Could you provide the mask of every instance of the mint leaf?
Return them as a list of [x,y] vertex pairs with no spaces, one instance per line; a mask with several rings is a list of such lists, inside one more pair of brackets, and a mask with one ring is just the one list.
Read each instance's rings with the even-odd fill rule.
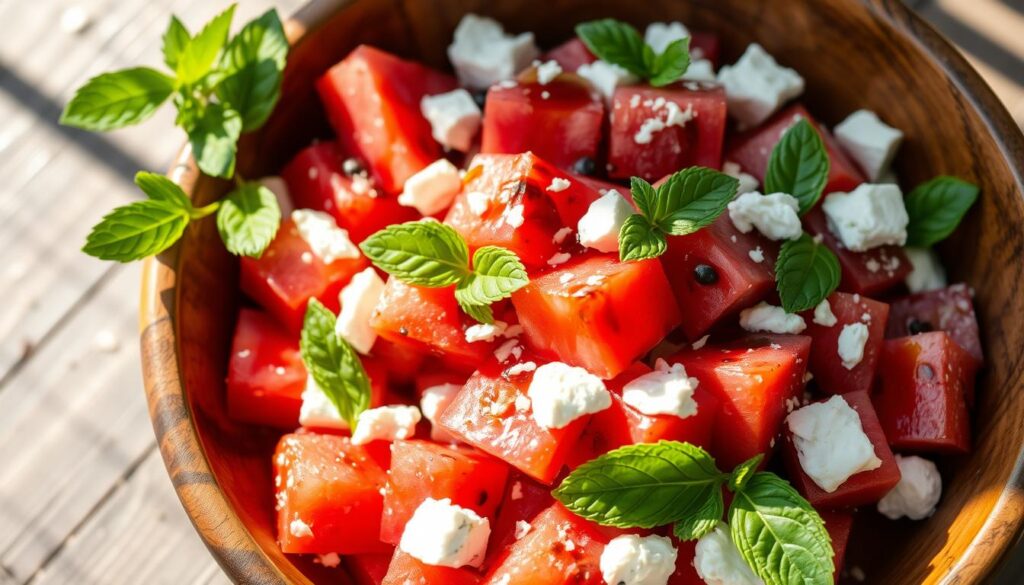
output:
[[335,333],[336,316],[316,299],[311,298],[308,305],[300,338],[300,353],[307,370],[318,386],[327,396],[351,429],[355,429],[359,414],[369,408],[371,391],[369,379],[355,350],[342,338]]
[[214,90],[218,98],[240,114],[243,122],[243,131],[250,131],[262,125],[273,111],[280,95],[280,88],[289,45],[276,10],[270,10],[248,24],[230,41],[223,54],[219,68],[224,76]]
[[487,305],[509,297],[512,293],[528,284],[529,280],[525,266],[514,252],[497,246],[487,246],[477,249],[473,256],[472,273],[458,285],[456,292],[463,291],[461,296],[468,304]]
[[147,196],[150,200],[165,201],[186,210],[191,210],[192,206],[191,201],[179,185],[163,175],[144,171],[139,171],[135,177],[135,183]]
[[736,492],[742,490],[754,475],[764,458],[764,454],[759,454],[742,463],[737,466],[730,475],[728,486],[731,491]]
[[83,252],[100,259],[124,262],[141,259],[164,251],[176,242],[181,236],[190,219],[189,210],[183,207],[177,202],[151,199],[132,203],[115,209],[101,220],[88,236]]
[[948,237],[957,227],[965,214],[976,201],[979,193],[978,187],[972,184],[950,176],[940,176],[916,187],[905,198],[906,209],[909,217],[906,246],[929,247]]
[[465,289],[456,289],[455,296],[461,310],[477,322],[481,323],[492,324],[494,320],[493,312],[489,305],[473,304],[465,299]]
[[362,251],[377,267],[402,281],[412,285],[430,287],[442,287],[457,284],[470,275],[468,247],[462,237],[451,227],[432,220],[422,220],[393,225],[373,234],[360,244]]
[[216,16],[180,50],[176,64],[176,69],[179,85],[192,85],[204,78],[212,69],[222,49],[227,42],[232,19],[235,9],[235,4]]
[[663,441],[655,444],[634,444],[616,449],[582,465],[567,476],[552,494],[568,509],[580,516],[603,525],[619,527],[636,527],[649,528],[683,520],[698,513],[721,487],[726,476],[717,470],[713,458],[703,449],[687,443]]
[[648,78],[649,66],[654,57],[653,53],[635,28],[624,22],[609,18],[582,23],[575,27],[576,33],[592,53],[600,59],[619,66],[640,77]]
[[786,481],[771,473],[761,471],[752,477],[746,487],[735,495],[729,511],[729,523],[732,540],[742,556],[758,576],[768,585],[786,585],[797,583],[808,585],[833,585],[833,551],[829,535],[820,516]]
[[270,189],[258,183],[248,182],[232,191],[221,203],[217,215],[217,227],[227,250],[233,254],[259,258],[277,233],[281,220],[281,213],[276,197]]
[[794,313],[814,308],[838,287],[841,276],[840,266],[836,255],[824,245],[804,233],[799,239],[786,241],[782,244],[775,268],[778,292],[785,312]]
[[642,178],[634,176],[630,178],[630,188],[633,201],[640,213],[647,217],[652,217],[657,196],[657,192],[651,184]]
[[205,173],[214,177],[230,177],[234,174],[237,145],[242,129],[242,120],[238,113],[217,103],[209,103],[196,119],[192,120],[187,129],[194,156],[200,169]]
[[704,504],[691,515],[681,520],[677,521],[673,527],[673,531],[676,537],[682,541],[695,540],[701,538],[712,531],[721,521],[725,511],[724,500],[721,489],[717,489]]
[[655,58],[650,79],[650,84],[655,87],[659,87],[671,84],[679,80],[687,70],[691,62],[689,47],[691,39],[689,37],[674,41],[667,46],[664,52]]
[[151,68],[139,67],[99,75],[91,79],[78,89],[62,113],[59,123],[91,131],[108,131],[139,123],[147,119],[164,103],[174,90],[174,79]]
[[691,234],[712,223],[726,208],[729,202],[735,197],[739,184],[738,180],[723,173],[705,167],[689,167],[670,176],[664,184],[657,188],[653,207],[647,215],[651,221],[666,233],[679,236]]
[[788,129],[773,149],[768,164],[765,180],[765,193],[788,193],[799,201],[801,215],[813,208],[820,198],[827,183],[830,165],[829,157],[818,131],[806,119],[802,118]]
[[191,36],[189,32],[182,22],[176,17],[172,15],[168,28],[163,36],[162,50],[164,57],[164,62],[172,71],[176,71],[179,58],[184,49],[191,40]]
[[618,236],[620,260],[624,262],[631,261],[637,261],[657,257],[665,253],[667,249],[667,241],[664,232],[651,224],[643,215],[635,214],[626,219],[621,228]]

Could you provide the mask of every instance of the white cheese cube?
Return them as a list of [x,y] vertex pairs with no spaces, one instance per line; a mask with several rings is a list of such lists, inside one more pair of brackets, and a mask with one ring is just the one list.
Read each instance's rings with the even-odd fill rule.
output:
[[335,331],[338,336],[344,339],[358,352],[365,355],[369,353],[377,338],[377,333],[370,325],[370,318],[386,285],[373,267],[368,267],[352,277],[351,281],[342,290],[339,296],[341,309],[337,319]]
[[440,212],[450,206],[455,197],[462,190],[462,181],[457,167],[446,159],[439,159],[406,180],[403,192],[398,196],[398,201],[401,205],[413,207],[425,216],[430,216]]
[[688,81],[714,82],[717,80],[713,65],[711,61],[706,59],[693,59],[682,77],[683,80]]
[[828,299],[824,299],[815,307],[813,321],[816,324],[826,327],[831,327],[837,324],[838,320],[832,311],[830,303]]
[[472,146],[474,137],[480,129],[482,118],[481,110],[467,90],[460,88],[450,92],[423,97],[421,101],[421,112],[431,125],[433,138],[444,147],[462,152],[468,151]]
[[668,364],[660,357],[656,362],[654,371],[635,378],[624,385],[622,392],[622,398],[625,403],[642,413],[648,415],[658,415],[667,414],[683,418],[695,415],[699,409],[693,395],[698,385],[698,379],[689,376],[682,364]]
[[643,536],[630,534],[616,537],[605,546],[598,563],[605,583],[620,585],[665,585],[675,570],[677,551],[669,538],[655,535]]
[[302,401],[300,409],[299,422],[302,427],[346,430],[349,428],[347,422],[342,419],[337,409],[324,392],[316,383],[312,376],[308,374],[306,385],[301,395]]
[[946,273],[940,259],[934,250],[910,247],[904,248],[904,250],[912,266],[912,270],[905,280],[906,284],[911,293],[915,293],[941,289],[947,287],[947,280]]
[[759,186],[759,182],[757,178],[747,173],[743,172],[741,166],[737,163],[730,161],[723,162],[722,171],[723,173],[737,179],[739,183],[737,195],[741,195],[750,192],[756,191]]
[[889,168],[903,137],[902,132],[885,124],[874,112],[862,109],[852,113],[834,129],[834,135],[846,153],[852,157],[872,182],[877,182]]
[[717,527],[709,533],[698,540],[695,549],[694,566],[699,576],[709,585],[764,585],[762,580],[757,577],[738,551],[731,538],[728,525],[720,522]]
[[936,465],[932,462],[917,456],[905,456],[895,455],[896,461],[901,473],[901,478],[898,484],[877,503],[878,511],[890,519],[895,520],[905,516],[912,520],[920,520],[931,516],[934,512],[942,493],[942,480]]
[[788,333],[793,334],[798,334],[806,329],[806,323],[800,315],[787,313],[782,307],[774,306],[763,301],[753,307],[741,311],[740,318],[740,325],[744,330],[752,332],[768,332],[782,334]]
[[497,337],[501,335],[506,331],[507,323],[496,319],[492,324],[478,323],[471,326],[466,329],[464,334],[466,341],[470,343],[482,341],[487,342],[493,341]]
[[342,259],[354,259],[360,257],[360,251],[350,239],[347,230],[340,228],[332,216],[324,212],[307,209],[299,209],[292,212],[291,217],[300,236],[310,248],[313,254],[326,264]]
[[456,568],[466,566],[479,567],[485,555],[490,533],[489,519],[480,517],[475,511],[453,504],[449,498],[438,500],[427,498],[416,510],[406,525],[400,540],[399,549],[422,562],[430,565]]
[[563,71],[561,66],[556,60],[549,60],[542,63],[538,63],[536,68],[537,80],[540,85],[545,85],[556,79]]
[[758,231],[771,240],[796,239],[802,235],[803,230],[799,215],[799,203],[793,196],[783,193],[776,193],[764,195],[756,191],[744,193],[728,204],[729,216],[736,228],[743,233],[748,233],[756,227]]
[[858,322],[859,323],[848,324],[844,326],[838,338],[838,344],[837,351],[843,366],[846,370],[851,370],[855,367],[863,360],[865,344],[869,336],[869,332],[868,328],[864,323]]
[[506,34],[501,24],[492,19],[468,13],[460,22],[455,30],[453,43],[448,47],[448,55],[461,84],[472,89],[485,89],[499,82],[512,79],[514,75],[526,67],[540,54],[535,44],[533,33],[523,33],[515,36]]
[[410,438],[415,434],[416,426],[421,419],[421,413],[417,407],[400,405],[401,406],[385,406],[366,410],[359,415],[355,429],[352,435],[352,443],[358,445],[367,444],[376,440],[392,441]]
[[758,43],[751,43],[741,57],[734,65],[722,67],[718,75],[718,81],[725,87],[729,113],[739,121],[741,126],[747,128],[757,126],[763,122],[786,102],[800,95],[804,89],[804,80],[795,70],[781,66]]
[[559,362],[552,362],[538,367],[535,371],[527,392],[532,404],[533,417],[539,425],[545,428],[562,428],[579,418],[611,407],[611,397],[602,380],[580,367],[575,367]]
[[272,192],[277,200],[282,217],[288,217],[294,209],[287,184],[280,176],[266,176],[257,181]]
[[462,387],[458,384],[446,383],[429,387],[423,390],[420,401],[420,408],[423,415],[431,422],[431,439],[437,442],[455,442],[455,438],[448,432],[438,425],[439,418],[444,411],[452,402]]
[[610,102],[617,86],[635,84],[639,79],[622,67],[597,59],[594,63],[580,65],[576,73],[588,81],[606,100]]
[[824,402],[814,403],[795,410],[787,416],[786,423],[791,433],[802,469],[820,488],[831,494],[852,476],[860,472],[873,470],[881,466],[881,461],[875,454],[873,445],[863,430],[859,414],[840,396],[836,395]]
[[655,22],[648,25],[645,31],[644,40],[646,44],[650,46],[655,53],[659,54],[663,53],[668,46],[675,41],[690,37],[690,33],[686,26],[679,22]]
[[824,200],[823,209],[827,217],[830,231],[842,242],[843,246],[852,251],[861,252],[884,245],[904,245],[907,237],[906,230],[909,220],[901,190],[898,186],[889,184],[862,184],[853,191],[848,193],[837,192],[829,194]]
[[606,253],[617,251],[619,247],[618,237],[621,227],[628,217],[634,214],[635,210],[629,202],[615,190],[611,190],[592,203],[585,214],[581,217],[577,225],[579,242],[583,245]]

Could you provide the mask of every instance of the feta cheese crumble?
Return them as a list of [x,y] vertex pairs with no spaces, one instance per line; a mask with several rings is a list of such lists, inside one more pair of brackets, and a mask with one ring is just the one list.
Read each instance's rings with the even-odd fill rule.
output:
[[462,190],[462,181],[457,167],[446,159],[439,159],[406,180],[403,191],[398,198],[399,204],[414,208],[425,216],[437,214],[450,206],[455,197]]
[[370,318],[386,285],[373,267],[368,267],[352,277],[351,281],[342,290],[339,296],[341,309],[336,322],[335,334],[344,339],[358,352],[365,355],[369,353],[377,338],[377,333],[370,325]]
[[758,305],[741,311],[740,318],[740,324],[743,329],[752,332],[766,332],[782,334],[788,333],[793,334],[798,334],[806,329],[806,323],[800,315],[788,313],[781,307],[771,305],[761,301]]
[[718,80],[725,88],[729,113],[739,121],[742,127],[751,127],[759,125],[786,102],[800,95],[804,89],[804,80],[795,70],[781,66],[758,43],[751,43],[735,65],[722,67],[718,75]]
[[348,423],[342,419],[336,407],[330,400],[326,394],[316,383],[311,374],[307,376],[306,385],[301,395],[302,403],[300,409],[299,421],[301,426],[314,428],[348,430]]
[[478,323],[468,327],[465,331],[465,338],[467,342],[472,343],[481,341],[488,342],[492,341],[497,337],[503,334],[507,327],[507,323],[496,319],[492,324]]
[[635,213],[634,207],[617,191],[611,190],[593,202],[577,224],[578,238],[580,243],[584,246],[608,253],[619,250],[619,243],[618,238],[621,227],[628,217]]
[[698,540],[695,549],[694,566],[699,576],[707,585],[764,585],[762,580],[757,577],[738,551],[731,538],[728,525],[720,522],[717,527],[709,533]]
[[851,370],[863,361],[865,344],[869,336],[869,331],[867,326],[861,322],[858,323],[848,324],[844,326],[838,338],[838,345],[837,352],[842,361],[843,368]]
[[895,520],[905,516],[912,520],[920,520],[931,516],[934,512],[942,493],[942,480],[936,465],[929,460],[916,456],[905,456],[895,455],[896,461],[901,473],[901,478],[898,484],[878,502],[877,507],[879,512],[890,519]]
[[640,376],[625,384],[622,391],[622,401],[645,415],[659,415],[666,414],[684,418],[695,415],[699,409],[693,395],[698,385],[698,379],[689,376],[682,364],[670,364],[659,358],[655,363],[654,371]]
[[905,282],[911,293],[915,293],[936,290],[947,287],[946,273],[937,254],[931,249],[908,247],[903,249],[913,267]]
[[902,132],[885,124],[874,112],[862,109],[854,112],[834,128],[834,135],[846,153],[852,157],[872,182],[878,181],[889,168],[903,137]]
[[571,186],[571,182],[569,180],[559,177],[554,177],[545,191],[556,193],[561,192],[567,189]]
[[757,247],[749,251],[748,255],[751,260],[757,263],[761,263],[765,260],[765,256],[763,250],[759,245]]
[[791,433],[802,469],[817,485],[827,492],[832,493],[852,476],[860,472],[873,470],[881,466],[881,461],[875,454],[873,444],[864,432],[859,414],[840,396],[836,395],[826,401],[805,406],[794,411],[787,416],[786,423]]
[[668,537],[654,535],[644,536],[629,534],[616,537],[606,545],[600,557],[599,566],[605,583],[620,585],[665,585],[675,570],[677,551]]
[[427,498],[415,511],[406,525],[400,540],[399,549],[422,562],[430,565],[457,568],[465,566],[479,567],[485,555],[491,529],[488,518],[481,518],[475,511],[453,504],[449,498],[438,500]]
[[571,254],[566,252],[560,252],[555,254],[550,258],[548,259],[547,264],[552,267],[557,266],[563,264],[567,262],[571,259]]
[[576,74],[585,79],[609,102],[612,98],[617,86],[628,85],[637,82],[638,78],[620,66],[597,59],[594,63],[581,65],[577,70]]
[[882,245],[904,245],[907,237],[906,229],[910,219],[904,205],[903,194],[898,186],[889,184],[862,184],[853,191],[848,193],[837,192],[829,194],[823,202],[823,210],[827,216],[829,229],[842,243],[847,249],[857,252],[863,252]]
[[439,418],[444,411],[451,403],[462,387],[458,384],[446,383],[429,387],[423,390],[420,401],[420,408],[423,415],[431,424],[431,439],[438,442],[454,442],[455,438],[448,432],[438,425]]
[[351,440],[354,445],[364,445],[376,440],[391,441],[410,438],[415,434],[416,426],[421,419],[421,412],[416,406],[385,406],[366,410],[359,415]]
[[423,97],[420,104],[422,114],[431,124],[433,138],[444,147],[462,152],[468,151],[471,147],[475,136],[480,129],[482,118],[481,110],[467,90],[460,88],[449,92]]
[[289,530],[292,536],[297,538],[312,537],[313,533],[309,525],[301,519],[296,518],[289,523]]
[[549,60],[542,63],[538,63],[536,68],[537,80],[540,85],[546,85],[557,78],[563,71],[562,68],[558,62],[554,60]]
[[573,233],[573,229],[570,227],[563,227],[556,232],[552,238],[552,242],[556,244],[560,244],[564,242],[568,236]]
[[651,47],[656,54],[662,54],[668,46],[675,41],[690,37],[690,33],[687,27],[679,22],[655,22],[648,25],[645,31],[644,38],[644,42]]
[[765,195],[755,191],[742,194],[728,205],[729,216],[736,228],[743,233],[749,233],[755,228],[766,237],[772,240],[793,239],[798,238],[804,233],[799,216],[799,203],[793,196],[783,193],[776,193]]
[[[687,105],[687,109],[683,111],[675,101],[663,101],[660,97],[652,107],[653,115],[642,122],[640,127],[634,135],[633,139],[636,144],[642,145],[651,143],[655,134],[673,126],[683,127],[695,117],[692,103]],[[663,110],[664,118],[660,117]]]
[[685,81],[715,82],[717,80],[713,65],[711,61],[707,59],[693,58],[682,78]]
[[517,35],[506,34],[501,24],[492,19],[468,13],[460,22],[454,32],[454,39],[447,52],[461,84],[472,89],[484,89],[499,82],[512,79],[514,75],[529,65],[540,54],[535,44],[533,33],[528,32]]
[[359,258],[360,254],[359,250],[349,238],[347,230],[340,228],[332,216],[324,212],[307,209],[299,209],[292,212],[291,217],[300,236],[310,248],[313,254],[326,264],[342,259],[352,259]]
[[539,366],[535,371],[527,392],[532,404],[533,416],[539,425],[545,428],[563,428],[580,417],[607,409],[611,406],[611,397],[602,380],[580,367],[575,367],[559,362],[553,362]]
[[723,162],[722,171],[723,173],[739,180],[739,186],[737,191],[737,195],[741,195],[745,193],[756,191],[759,186],[759,181],[753,176],[747,173],[743,172],[741,166],[737,163],[730,161]]
[[815,307],[813,321],[816,324],[826,327],[831,327],[837,324],[838,320],[832,311],[830,303],[828,299],[824,299]]

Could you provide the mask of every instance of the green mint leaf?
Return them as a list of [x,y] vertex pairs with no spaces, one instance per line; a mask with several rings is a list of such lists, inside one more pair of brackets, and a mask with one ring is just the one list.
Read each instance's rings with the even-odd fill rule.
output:
[[369,379],[355,350],[343,339],[335,333],[336,316],[314,297],[309,300],[300,339],[300,353],[306,368],[318,386],[327,396],[337,409],[339,414],[348,424],[351,429],[355,428],[359,415],[369,407],[371,391]]
[[177,17],[172,16],[168,27],[163,36],[162,50],[164,57],[164,62],[172,71],[176,71],[179,58],[185,48],[191,40],[191,35],[183,23]]
[[795,313],[813,308],[830,295],[839,285],[841,274],[839,262],[834,253],[823,244],[814,240],[805,233],[799,239],[786,241],[782,244],[775,268],[778,292],[784,309],[790,313]]
[[744,489],[735,495],[729,511],[729,523],[732,540],[742,556],[758,576],[768,585],[787,585],[795,583],[806,585],[833,585],[833,551],[830,538],[822,520],[815,510],[786,481],[771,473],[761,472],[754,475]]
[[979,187],[956,178],[947,176],[939,176],[913,189],[904,199],[909,219],[906,246],[929,247],[948,237],[957,227],[965,214],[976,201],[979,193]]
[[480,323],[491,324],[494,322],[493,312],[489,305],[474,304],[465,298],[466,293],[466,289],[456,289],[455,294],[456,299],[461,310],[473,319]]
[[487,305],[509,297],[512,293],[529,283],[526,268],[515,253],[502,247],[492,246],[483,246],[474,253],[472,263],[472,274],[457,286],[457,290],[464,290],[463,297],[472,304]]
[[575,29],[578,36],[592,53],[600,59],[619,66],[638,76],[647,78],[654,59],[653,53],[635,28],[628,24],[614,19],[602,19],[578,24]]
[[151,68],[139,67],[99,75],[91,79],[83,86],[78,89],[62,113],[59,123],[91,131],[108,131],[139,123],[149,118],[167,99],[175,89],[174,79]]
[[259,128],[270,115],[279,99],[282,77],[289,48],[288,42],[276,10],[271,10],[246,25],[228,44],[222,56],[219,68],[223,76],[214,90],[218,98],[241,114],[244,132]]
[[135,177],[135,183],[147,196],[150,200],[167,202],[175,205],[185,210],[192,210],[191,201],[179,185],[163,175],[144,171],[139,171]]
[[655,58],[651,72],[650,84],[655,87],[660,87],[676,82],[684,75],[690,64],[690,54],[689,49],[690,37],[674,41],[666,47],[665,51]]
[[235,9],[235,4],[216,16],[209,22],[189,41],[179,53],[176,64],[176,70],[179,84],[187,86],[194,84],[210,73],[221,51],[227,42],[232,19]]
[[768,164],[765,180],[765,193],[774,193],[778,192],[790,194],[799,201],[801,215],[813,208],[820,198],[827,183],[830,166],[830,160],[820,135],[807,119],[801,119],[788,129],[773,149]]
[[620,260],[624,262],[641,260],[658,257],[667,251],[667,242],[665,234],[658,228],[650,223],[643,215],[635,214],[626,219],[621,228],[618,236]]
[[701,538],[712,531],[722,520],[725,510],[723,495],[721,489],[717,489],[695,513],[675,523],[673,530],[676,537],[682,541],[695,540]]
[[650,528],[680,521],[697,514],[716,493],[720,493],[725,476],[717,469],[713,458],[704,450],[688,443],[662,441],[655,444],[634,444],[616,449],[582,465],[567,476],[552,494],[568,509],[580,516],[603,525],[619,527],[635,527]]
[[732,472],[729,479],[728,484],[730,491],[734,492],[741,491],[755,474],[764,457],[763,454],[758,454],[737,466]]
[[217,213],[217,228],[226,247],[231,254],[259,258],[277,233],[281,220],[281,213],[276,197],[272,191],[259,183],[250,182],[243,184],[232,192],[222,201]]
[[450,226],[431,220],[422,220],[393,225],[375,233],[361,243],[360,247],[364,254],[380,269],[408,284],[427,287],[442,287],[457,284],[470,276],[468,248],[463,238]]
[[190,125],[186,126],[194,156],[200,169],[209,176],[230,178],[234,173],[237,145],[242,129],[242,120],[238,113],[217,103],[210,103]]
[[689,235],[710,224],[726,209],[729,202],[735,197],[739,184],[738,180],[723,173],[703,167],[690,167],[674,174],[663,184],[657,188],[653,207],[647,215],[650,220],[663,231],[671,235]]
[[657,195],[656,191],[650,183],[639,177],[633,176],[630,180],[630,188],[633,201],[638,210],[645,216],[652,217]]
[[141,259],[164,251],[176,242],[182,235],[190,220],[189,211],[175,202],[160,200],[144,200],[114,209],[97,224],[89,235],[83,249],[85,253],[100,259],[126,262]]

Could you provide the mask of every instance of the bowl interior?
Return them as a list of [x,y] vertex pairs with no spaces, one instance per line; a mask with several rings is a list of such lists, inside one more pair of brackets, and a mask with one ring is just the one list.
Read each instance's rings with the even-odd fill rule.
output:
[[[575,22],[609,15],[641,25],[653,21],[680,20],[694,29],[718,32],[723,40],[723,62],[731,62],[751,40],[759,42],[781,62],[800,71],[808,82],[804,100],[815,115],[830,126],[858,107],[876,110],[907,136],[895,165],[905,189],[937,174],[953,174],[981,185],[982,197],[957,234],[941,247],[951,278],[974,286],[988,363],[980,384],[974,423],[975,450],[970,457],[943,458],[945,493],[937,514],[926,522],[880,522],[870,512],[858,520],[848,562],[863,567],[872,583],[974,582],[989,573],[1019,529],[1022,503],[1016,467],[1023,437],[1024,396],[1017,392],[1024,346],[1024,296],[1016,293],[1021,277],[1019,226],[1024,225],[1020,176],[1022,139],[998,102],[952,50],[894,0],[777,0],[771,4],[746,0],[544,0],[358,0],[314,0],[289,26],[289,35],[298,42],[290,59],[281,103],[270,122],[257,134],[246,138],[240,154],[240,172],[247,178],[276,173],[285,161],[314,138],[331,136],[312,84],[316,77],[358,44],[367,43],[444,68],[444,50],[461,15],[471,11],[493,16],[515,31],[533,30],[543,48],[570,37]],[[148,287],[144,294],[159,295],[174,317],[181,384],[201,449],[193,457],[204,457],[229,509],[210,512],[236,517],[255,544],[239,559],[230,544],[215,540],[213,521],[196,511],[204,505],[182,498],[202,534],[235,579],[251,582],[338,582],[312,563],[283,556],[274,545],[270,456],[277,434],[233,423],[225,416],[223,383],[235,311],[238,303],[237,262],[222,251],[213,222],[204,222],[187,234],[175,257],[163,261],[176,289]],[[223,184],[199,176],[192,192],[200,203],[220,195]]]

